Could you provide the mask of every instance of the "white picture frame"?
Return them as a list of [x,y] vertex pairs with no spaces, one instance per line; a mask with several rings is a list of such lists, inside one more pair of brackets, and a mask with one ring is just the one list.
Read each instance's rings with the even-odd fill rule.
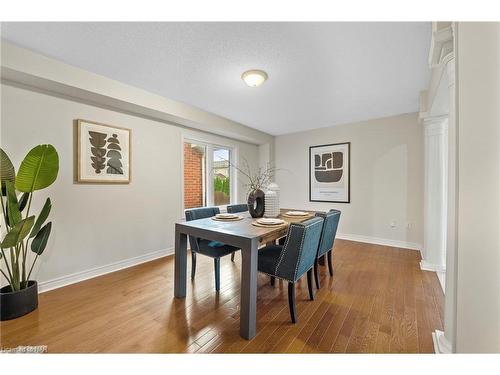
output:
[[129,184],[131,180],[131,130],[123,128],[86,120],[76,119],[77,127],[77,183]]

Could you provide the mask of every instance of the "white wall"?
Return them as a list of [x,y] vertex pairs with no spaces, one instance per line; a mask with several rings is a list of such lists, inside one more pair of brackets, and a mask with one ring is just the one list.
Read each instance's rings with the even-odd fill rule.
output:
[[[283,170],[277,171],[277,181],[281,188],[281,207],[320,210],[338,209],[342,211],[339,234],[355,239],[363,239],[394,244],[398,246],[421,247],[422,239],[423,181],[423,130],[417,122],[417,114],[407,114],[393,117],[378,119],[280,136],[275,139],[275,152],[276,166]],[[351,142],[351,204],[309,202],[309,178],[308,174],[309,146],[342,142]],[[390,228],[391,221],[396,222],[396,227]],[[409,230],[406,223],[410,223]]]
[[[252,166],[258,166],[259,160],[258,146],[204,133],[189,131],[184,128],[113,111],[25,89],[2,84],[1,145],[10,156],[16,168],[30,148],[41,143],[52,143],[60,154],[60,170],[58,178],[54,185],[34,196],[34,212],[40,208],[46,196],[50,196],[53,203],[51,219],[54,223],[51,240],[42,258],[38,280],[42,282],[159,251],[172,249],[174,242],[174,222],[182,218],[181,185],[181,134],[236,147],[240,158],[245,157]],[[125,185],[97,185],[77,184],[73,182],[73,121],[80,118],[132,129],[132,183]],[[245,201],[245,191],[240,185],[238,201]]]
[[457,65],[458,131],[459,169],[458,204],[457,289],[456,352],[500,352],[500,141],[500,23],[458,23]]

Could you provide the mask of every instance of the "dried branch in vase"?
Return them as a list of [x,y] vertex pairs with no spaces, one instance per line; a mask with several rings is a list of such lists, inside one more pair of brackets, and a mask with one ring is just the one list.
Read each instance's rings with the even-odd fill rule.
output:
[[222,159],[226,161],[246,178],[247,182],[243,184],[247,189],[247,193],[256,190],[261,190],[271,183],[274,175],[279,169],[272,167],[268,162],[265,168],[259,167],[257,171],[252,171],[247,159],[243,158],[243,164],[244,165],[240,166],[228,160]]

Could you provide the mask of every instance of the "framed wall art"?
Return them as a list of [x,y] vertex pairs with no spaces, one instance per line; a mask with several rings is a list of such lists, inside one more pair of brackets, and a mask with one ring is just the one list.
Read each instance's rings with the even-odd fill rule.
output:
[[90,121],[78,119],[77,121],[77,182],[90,183],[130,183],[131,149],[131,130]]
[[325,202],[346,203],[350,203],[350,142],[345,143],[329,144],[309,147],[309,200],[313,202]]

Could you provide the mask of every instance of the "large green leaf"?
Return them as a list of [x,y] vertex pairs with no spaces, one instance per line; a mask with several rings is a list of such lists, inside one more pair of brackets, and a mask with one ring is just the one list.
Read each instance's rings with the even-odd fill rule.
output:
[[51,210],[51,203],[50,198],[47,198],[47,199],[40,213],[37,218],[32,230],[30,234],[30,238],[31,238],[35,237],[38,233],[42,225],[43,225],[47,218]]
[[39,145],[32,149],[25,157],[20,166],[15,182],[16,190],[23,192],[31,192],[45,188],[51,185],[56,180],[59,168],[59,159],[56,149],[51,145]]
[[1,187],[2,195],[5,195],[5,182],[8,181],[14,183],[15,179],[15,170],[13,165],[10,159],[3,149],[0,148],[0,173]]
[[30,193],[23,193],[20,199],[19,200],[19,208],[21,212],[23,211],[26,206],[29,199]]
[[50,235],[52,222],[50,222],[41,228],[39,232],[38,232],[31,245],[31,250],[37,254],[40,255],[42,254],[46,246],[48,239]]
[[29,234],[34,222],[35,216],[31,216],[17,223],[6,235],[1,244],[1,248],[8,248],[15,247],[19,243]]
[[5,182],[6,187],[7,199],[7,210],[8,222],[11,227],[15,226],[21,219],[21,213],[18,202],[14,186],[10,180]]

